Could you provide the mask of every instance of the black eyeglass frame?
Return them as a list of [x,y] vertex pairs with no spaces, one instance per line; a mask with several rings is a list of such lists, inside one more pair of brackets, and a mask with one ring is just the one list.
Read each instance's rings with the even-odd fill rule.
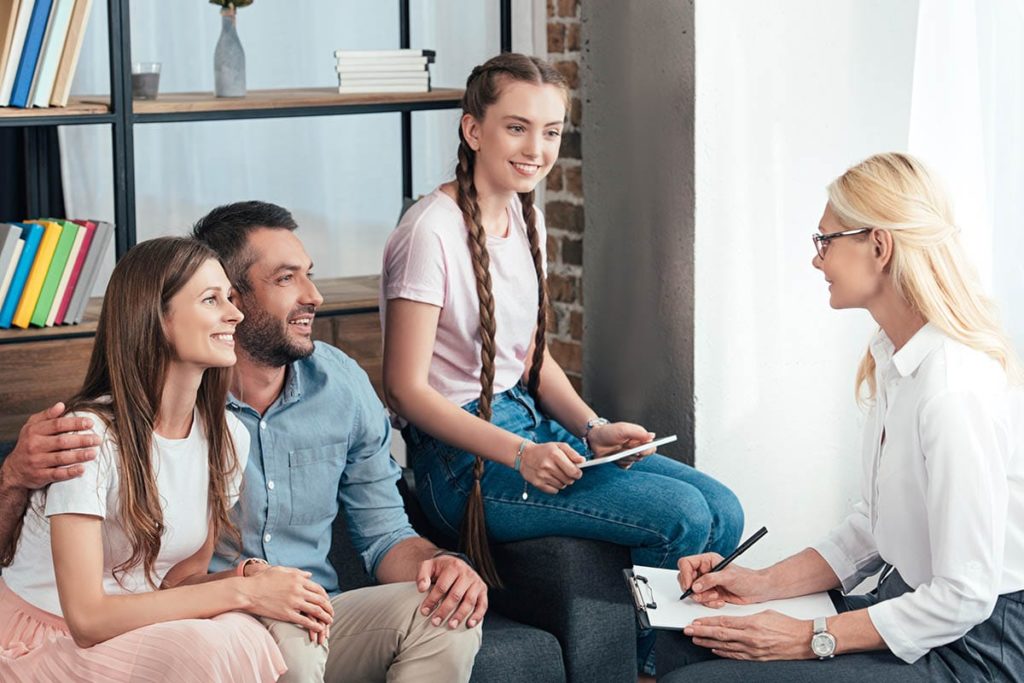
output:
[[823,233],[815,233],[811,236],[817,252],[820,259],[824,259],[828,244],[833,240],[838,238],[862,234],[871,232],[875,228],[869,227],[863,227],[861,228],[853,229],[839,232],[822,234]]

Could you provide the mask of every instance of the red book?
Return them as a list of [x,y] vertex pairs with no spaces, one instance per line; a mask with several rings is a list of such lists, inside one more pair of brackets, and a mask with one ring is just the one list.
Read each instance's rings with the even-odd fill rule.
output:
[[65,316],[73,295],[84,262],[96,228],[96,223],[91,221],[75,220],[73,222],[81,226],[85,229],[86,233],[84,237],[76,260],[62,300],[58,309],[54,322],[55,325],[63,324]]

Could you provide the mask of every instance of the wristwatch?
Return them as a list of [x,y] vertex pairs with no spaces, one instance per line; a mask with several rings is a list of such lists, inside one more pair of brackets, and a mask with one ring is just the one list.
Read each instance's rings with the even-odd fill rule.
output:
[[817,617],[813,623],[813,633],[811,641],[811,651],[821,660],[832,658],[834,656],[836,647],[836,640],[834,635],[827,631],[827,622],[826,617]]

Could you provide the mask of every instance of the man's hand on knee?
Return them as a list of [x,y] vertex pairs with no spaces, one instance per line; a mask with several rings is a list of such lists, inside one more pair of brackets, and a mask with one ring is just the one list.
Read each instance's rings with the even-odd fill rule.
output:
[[445,624],[452,629],[456,628],[465,620],[466,628],[473,628],[481,622],[488,607],[487,586],[475,571],[460,558],[448,555],[440,555],[421,563],[417,577],[417,587],[420,592],[429,591],[421,606],[421,613],[428,616],[433,612],[432,622],[436,627]]
[[41,488],[53,482],[67,480],[81,475],[85,469],[82,463],[95,459],[100,438],[93,433],[76,433],[92,429],[92,420],[88,418],[64,416],[65,406],[59,402],[49,408],[31,416],[21,430],[14,449],[3,462],[2,486],[12,489],[17,488],[31,490]]

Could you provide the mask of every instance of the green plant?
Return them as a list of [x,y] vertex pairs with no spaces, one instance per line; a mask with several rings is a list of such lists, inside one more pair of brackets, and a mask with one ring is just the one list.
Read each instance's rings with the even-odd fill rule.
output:
[[254,0],[209,0],[210,4],[215,4],[227,10],[233,10],[251,5]]

